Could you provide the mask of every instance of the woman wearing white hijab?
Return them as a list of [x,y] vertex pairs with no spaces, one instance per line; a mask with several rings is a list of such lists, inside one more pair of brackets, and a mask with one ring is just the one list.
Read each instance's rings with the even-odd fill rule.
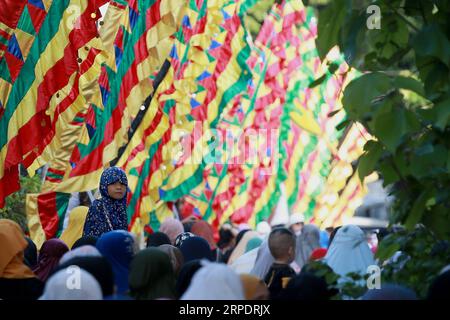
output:
[[187,291],[182,295],[181,300],[245,300],[242,283],[239,276],[232,270],[224,264],[207,262],[208,261],[202,261],[203,266],[200,270],[196,272]]
[[308,263],[310,255],[316,248],[320,248],[320,229],[316,226],[312,224],[308,224],[303,227],[301,234],[297,236],[296,249],[296,256],[295,260],[299,268],[301,268]]
[[268,244],[268,240],[266,239],[261,245],[258,250],[255,262],[250,274],[254,275],[261,279],[264,279],[267,273],[272,265],[275,261],[270,251]]
[[62,257],[59,262],[59,265],[61,265],[73,258],[78,257],[92,257],[90,256],[96,257],[100,257],[102,256],[100,252],[93,246],[89,245],[85,245],[80,247],[79,247],[65,253]]
[[[80,268],[74,266],[59,271],[50,277],[47,281],[43,294],[39,300],[103,300],[102,290],[96,279],[88,272]],[[73,287],[69,285],[70,283]]]
[[259,248],[255,248],[247,252],[235,260],[230,266],[230,268],[238,274],[250,274],[255,264]]
[[335,236],[333,241],[331,244],[325,257],[326,263],[332,268],[334,272],[342,276],[346,275],[349,273],[355,272],[365,276],[368,266],[376,264],[366,239],[364,232],[358,227],[354,225],[348,225],[339,229]]
[[244,254],[248,242],[253,238],[259,237],[259,234],[255,231],[250,230],[244,234],[242,238],[234,249],[228,261],[228,265],[229,265],[233,264],[236,260]]

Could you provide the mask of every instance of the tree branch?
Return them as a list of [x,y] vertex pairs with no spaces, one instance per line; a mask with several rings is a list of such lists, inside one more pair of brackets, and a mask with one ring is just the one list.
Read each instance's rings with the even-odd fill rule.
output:
[[386,3],[388,7],[392,9],[392,11],[408,24],[409,26],[417,32],[421,31],[405,17],[399,12],[398,11],[398,10],[388,3]]

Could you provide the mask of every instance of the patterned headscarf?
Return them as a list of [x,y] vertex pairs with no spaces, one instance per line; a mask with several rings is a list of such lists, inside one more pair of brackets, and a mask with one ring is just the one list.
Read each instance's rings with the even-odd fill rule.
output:
[[[83,236],[100,236],[104,233],[114,230],[127,230],[128,226],[127,222],[126,201],[127,201],[128,183],[126,175],[122,169],[117,167],[109,167],[102,174],[99,188],[102,198],[94,201],[89,210],[84,227]],[[110,197],[108,193],[108,186],[117,182],[119,182],[127,187],[127,191],[122,199],[117,200]]]
[[178,235],[175,240],[175,246],[178,248],[180,248],[183,242],[190,238],[196,236],[193,233],[189,232],[185,232]]

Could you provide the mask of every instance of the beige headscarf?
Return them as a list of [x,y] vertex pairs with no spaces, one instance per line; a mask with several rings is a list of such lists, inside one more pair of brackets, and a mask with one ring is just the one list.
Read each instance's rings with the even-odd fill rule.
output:
[[177,277],[179,273],[184,262],[184,258],[181,252],[178,248],[168,244],[164,244],[157,247],[157,248],[162,251],[163,251],[169,255],[174,271],[174,272]]
[[228,261],[229,266],[230,265],[241,256],[245,253],[246,248],[248,241],[252,239],[253,238],[259,237],[258,233],[254,231],[247,231],[243,236],[233,251]]
[[0,219],[0,242],[1,246],[0,255],[0,278],[20,279],[36,277],[30,268],[24,264],[24,251],[29,243],[25,240],[24,235],[19,225],[14,221],[7,219]]
[[243,287],[246,300],[269,300],[269,292],[267,287],[264,281],[253,275],[247,274],[241,274],[240,277]]

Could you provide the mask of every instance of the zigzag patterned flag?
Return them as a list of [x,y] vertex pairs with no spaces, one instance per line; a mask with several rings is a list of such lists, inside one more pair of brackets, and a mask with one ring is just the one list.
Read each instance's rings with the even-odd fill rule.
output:
[[[79,0],[54,1],[48,9],[46,17],[39,26],[38,32],[26,59],[20,69],[4,105],[5,110],[0,120],[0,186],[0,206],[4,205],[4,197],[19,189],[18,178],[18,165],[30,152],[44,141],[48,133],[52,128],[51,124],[54,111],[50,108],[52,100],[59,98],[58,90],[63,89],[69,81],[71,75],[78,70],[78,64],[77,51],[97,35],[95,14],[103,1],[88,2]],[[33,21],[38,22],[44,11],[41,15],[37,14]],[[70,17],[80,25],[69,23]],[[17,59],[19,53],[17,46],[14,51]],[[76,12],[72,14],[72,7],[79,8]],[[33,17],[31,7],[27,6],[29,12]],[[32,3],[41,4],[40,0]]]

